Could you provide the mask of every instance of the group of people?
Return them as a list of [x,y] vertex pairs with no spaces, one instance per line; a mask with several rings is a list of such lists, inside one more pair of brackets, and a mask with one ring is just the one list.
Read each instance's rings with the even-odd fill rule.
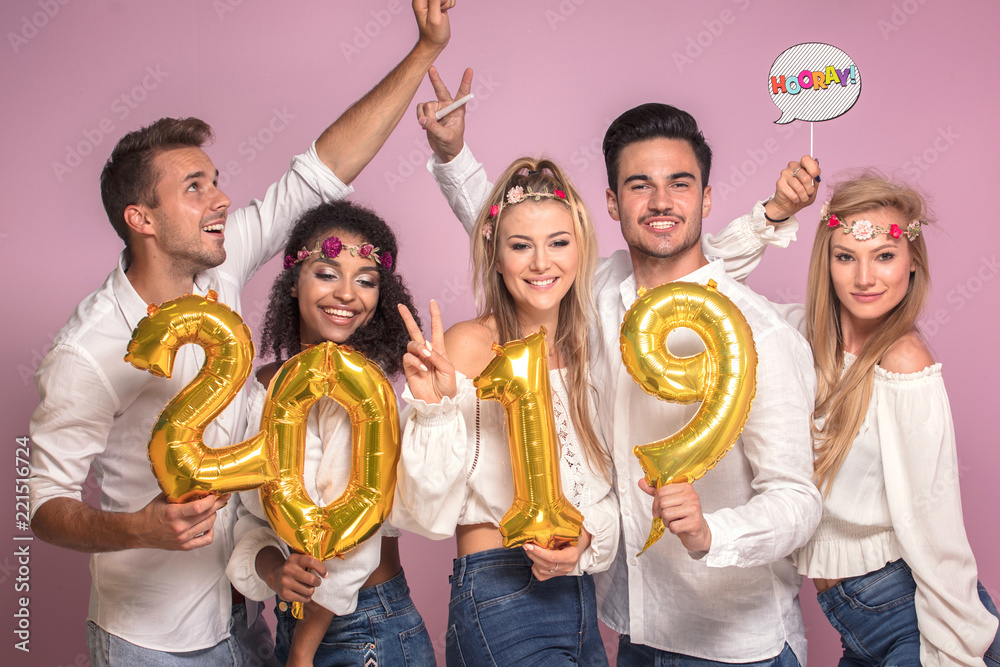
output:
[[[925,235],[933,219],[919,192],[868,171],[837,184],[819,216],[804,306],[773,305],[743,284],[769,245],[787,246],[798,228],[794,215],[817,199],[820,165],[809,155],[781,170],[773,195],[715,235],[702,236],[702,220],[711,210],[711,149],[690,114],[665,104],[644,104],[620,114],[605,134],[608,214],[619,223],[628,249],[599,260],[593,219],[565,171],[552,160],[518,157],[492,185],[464,141],[465,110],[434,116],[454,99],[431,65],[448,41],[450,0],[413,0],[421,38],[392,72],[324,132],[258,202],[232,212],[203,146],[212,130],[199,119],[164,119],[127,135],[116,146],[100,178],[105,209],[126,247],[105,285],[81,303],[38,369],[40,404],[32,420],[31,528],[45,541],[93,554],[88,640],[93,665],[309,665],[433,665],[434,649],[400,567],[399,530],[457,542],[446,636],[447,665],[608,664],[597,618],[619,633],[618,665],[806,664],[806,640],[798,597],[802,574],[814,580],[822,609],[843,638],[842,665],[1000,665],[997,612],[978,577],[962,519],[954,433],[942,375],[915,327],[929,283]],[[204,434],[210,447],[238,442],[259,423],[267,389],[282,363],[314,343],[346,343],[407,383],[396,498],[389,522],[343,557],[325,562],[288,549],[270,528],[256,491],[169,504],[149,470],[144,442],[160,410],[200,368],[194,346],[179,349],[172,379],[155,378],[121,362],[129,336],[148,305],[211,289],[238,312],[240,290],[259,267],[280,252],[284,266],[273,284],[260,343],[271,360]],[[698,408],[648,397],[620,363],[618,328],[639,290],[678,280],[715,284],[745,315],[757,349],[756,399],[733,451],[700,481],[650,487],[631,449],[678,431]],[[438,99],[416,107],[433,152],[429,168],[469,237],[478,316],[445,329],[433,301],[427,339],[400,269],[412,265],[385,221],[372,211],[345,201],[352,182],[392,132],[428,71]],[[504,548],[499,525],[514,496],[504,414],[498,403],[478,400],[472,380],[494,356],[493,347],[545,329],[562,490],[584,518],[575,546]],[[343,407],[321,398],[309,415],[302,476],[309,497],[322,506],[342,493],[351,469],[351,422]],[[671,352],[685,357],[704,349],[696,334],[682,330],[670,339]],[[102,485],[100,509],[81,502],[81,487],[92,468]],[[670,534],[639,557],[652,517],[660,517]],[[277,632],[272,639],[257,602],[277,594]],[[470,91],[473,73],[467,70],[456,96]]]

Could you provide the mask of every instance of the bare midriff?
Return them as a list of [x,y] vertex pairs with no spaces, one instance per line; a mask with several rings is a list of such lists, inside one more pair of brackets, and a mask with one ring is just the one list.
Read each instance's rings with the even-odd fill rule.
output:
[[822,593],[832,588],[842,581],[844,579],[826,579],[814,578],[812,581],[818,593]]
[[381,552],[381,559],[378,566],[365,582],[363,587],[368,587],[384,583],[396,576],[400,573],[401,569],[397,537],[382,537]]
[[462,525],[457,526],[456,531],[457,553],[460,558],[470,554],[492,549],[503,547],[503,539],[498,527],[490,523],[480,523],[482,524]]

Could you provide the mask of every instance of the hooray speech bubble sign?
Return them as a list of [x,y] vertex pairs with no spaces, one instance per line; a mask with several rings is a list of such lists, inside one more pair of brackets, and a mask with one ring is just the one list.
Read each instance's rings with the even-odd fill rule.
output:
[[783,113],[775,123],[785,124],[797,119],[808,121],[824,121],[843,115],[855,104],[861,92],[861,78],[857,66],[849,56],[839,48],[823,43],[804,43],[793,46],[781,53],[771,66],[768,87],[772,101]]

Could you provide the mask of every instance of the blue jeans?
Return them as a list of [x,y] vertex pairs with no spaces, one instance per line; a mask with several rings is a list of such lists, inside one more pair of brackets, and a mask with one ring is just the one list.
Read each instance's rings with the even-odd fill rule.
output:
[[[400,574],[381,584],[362,588],[359,592],[356,610],[348,615],[334,617],[316,653],[313,663],[315,667],[353,666],[358,665],[378,667],[414,666],[419,667],[436,665],[434,651],[422,618],[412,602],[404,574]],[[275,653],[282,665],[287,661],[296,622],[291,613],[291,604],[283,611],[276,606],[277,625],[275,643]]]
[[799,667],[799,663],[790,647],[786,644],[780,654],[773,658],[762,661],[734,663],[724,663],[656,649],[648,646],[631,643],[629,635],[619,635],[619,647],[617,657],[617,667],[636,667],[640,665],[651,667],[705,667],[719,665],[731,665],[736,664],[746,667]]
[[136,665],[147,667],[194,667],[198,666],[223,667],[269,667],[275,664],[271,646],[270,632],[262,616],[258,616],[254,624],[248,628],[245,604],[233,605],[230,626],[230,637],[209,648],[184,652],[164,652],[139,646],[106,631],[91,621],[87,622],[87,639],[92,667],[130,667]]
[[532,665],[590,665],[607,667],[608,660],[598,628],[595,589],[591,575],[564,576],[540,582],[531,573],[531,562],[522,548],[506,549],[501,548],[474,553],[454,561],[446,638],[446,664],[452,667],[528,667]]
[[[841,667],[870,665],[907,666],[920,664],[920,641],[914,598],[916,587],[910,569],[903,560],[897,560],[871,573],[845,579],[837,585],[817,595],[817,599],[826,617],[840,634],[844,651],[839,663]],[[984,658],[987,665],[1000,665],[1000,632]],[[985,607],[996,617],[999,613],[981,582],[978,587],[979,596]]]

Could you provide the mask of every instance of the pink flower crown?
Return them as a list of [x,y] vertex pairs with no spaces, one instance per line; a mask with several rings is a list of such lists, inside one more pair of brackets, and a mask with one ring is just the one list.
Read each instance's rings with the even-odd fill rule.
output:
[[922,224],[920,220],[914,220],[908,224],[905,230],[894,222],[888,229],[874,224],[868,220],[857,220],[849,225],[841,220],[833,213],[828,212],[829,202],[825,202],[821,210],[821,221],[826,223],[829,228],[842,228],[845,234],[851,234],[859,241],[869,240],[881,234],[886,234],[896,239],[900,238],[904,233],[909,241],[913,241],[921,234]]
[[330,259],[334,259],[344,250],[349,251],[351,255],[371,259],[391,272],[393,265],[393,257],[389,251],[381,252],[379,248],[367,243],[354,246],[345,246],[337,236],[331,236],[321,242],[317,242],[311,251],[303,247],[294,255],[285,255],[283,262],[283,266],[286,270],[306,260],[315,253],[320,253]]
[[[518,185],[512,187],[507,191],[505,199],[508,207],[530,199],[537,202],[544,198],[558,200],[568,203],[566,194],[563,190],[556,188],[553,193],[543,192],[534,192],[529,188],[526,193],[522,186]],[[491,205],[488,216],[489,220],[483,225],[482,234],[486,240],[491,240],[494,222],[505,207],[503,199],[499,204]]]

